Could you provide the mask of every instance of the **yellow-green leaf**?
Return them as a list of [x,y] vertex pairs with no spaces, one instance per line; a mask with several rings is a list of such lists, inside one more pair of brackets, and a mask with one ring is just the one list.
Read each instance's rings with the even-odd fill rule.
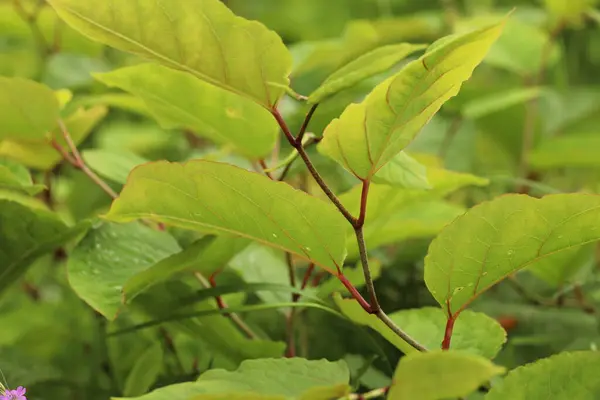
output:
[[132,172],[120,197],[113,204],[107,218],[115,221],[124,222],[144,218],[207,233],[228,233],[249,238],[270,246],[284,250],[315,263],[333,273],[342,266],[345,255],[345,239],[346,221],[333,205],[294,189],[286,183],[275,182],[264,176],[229,165],[214,162],[197,160],[181,164],[165,162],[150,163],[138,167]]
[[5,139],[32,140],[41,138],[54,127],[59,116],[59,104],[55,94],[51,89],[39,83],[21,78],[8,78],[0,76],[0,140]]
[[484,400],[505,400],[556,399],[570,399],[593,400],[600,397],[600,383],[597,372],[600,367],[600,352],[594,351],[582,351],[578,352],[566,352],[519,367],[511,371],[502,382],[494,386],[486,396]]
[[144,64],[117,70],[109,73],[94,75],[97,79],[111,87],[117,87],[133,94],[142,99],[150,111],[164,129],[186,128],[198,135],[209,139],[220,145],[233,145],[236,151],[252,158],[261,158],[269,154],[273,147],[279,130],[276,122],[270,113],[252,101],[193,77],[192,75],[156,64]]
[[456,315],[482,293],[511,274],[541,259],[584,244],[600,240],[600,196],[580,194],[556,194],[538,199],[522,195],[508,195],[477,205],[444,229],[432,243],[425,261],[425,281],[431,294],[448,313]]
[[22,165],[12,160],[4,158],[0,158],[0,189],[10,189],[23,191],[31,195],[35,195],[44,189],[45,185],[35,184],[33,183],[29,171]]
[[482,60],[490,47],[501,33],[504,21],[498,24],[434,44],[421,58],[410,63],[399,72],[376,87],[362,103],[349,105],[339,118],[332,121],[325,131],[324,136],[318,147],[321,152],[335,160],[360,179],[370,179],[377,171],[410,143],[421,129],[446,101],[457,94],[463,82],[469,79],[474,69]]
[[291,57],[278,35],[257,22],[235,16],[224,4],[217,0],[171,0],[158,3],[154,0],[134,0],[130,1],[108,0],[101,3],[76,0],[48,0],[61,18],[72,27],[92,39],[116,48],[152,59],[170,67],[184,71],[218,86],[249,97],[268,108],[274,106],[288,84],[288,76],[291,69]]
[[125,184],[129,173],[138,165],[148,162],[146,159],[126,150],[116,150],[92,149],[81,152],[82,157],[87,165],[101,176],[105,178],[121,184]]
[[[52,168],[62,160],[62,156],[52,147],[48,139],[39,139],[37,140],[7,140],[0,142],[0,155],[14,159],[29,167],[43,170],[47,170]],[[75,144],[81,143],[98,123],[104,118],[107,113],[107,109],[101,106],[97,106],[87,110],[81,109],[68,117],[64,121],[68,131]],[[64,149],[68,150],[68,146],[64,139],[59,127],[57,127],[55,122],[52,134],[62,146]]]
[[[488,360],[482,357],[455,351],[436,351],[425,353],[416,353],[408,355],[402,358],[395,372],[392,385],[387,398],[391,400],[439,400],[466,396],[475,391],[480,386],[496,376],[504,373],[505,369],[492,363]],[[506,399],[514,397],[509,395]]]
[[[451,350],[459,350],[491,359],[495,357],[506,340],[506,333],[497,321],[482,313],[467,311],[459,316],[455,324],[451,346]],[[402,310],[389,314],[390,318],[407,333],[418,342],[430,350],[440,348],[444,335],[446,320],[444,313],[439,308],[429,307],[424,307],[417,309]],[[353,299],[342,299],[339,295],[335,295],[334,300],[344,315],[357,324],[368,326],[377,332],[403,352],[408,354],[416,351],[393,332],[381,321],[374,315],[369,314]]]
[[596,0],[543,0],[548,11],[557,22],[560,23],[565,22],[575,27],[582,27],[584,21],[585,13],[590,10],[593,10],[595,5],[599,2]]
[[375,49],[361,56],[342,67],[328,77],[319,88],[310,95],[308,101],[311,104],[316,104],[321,102],[337,92],[353,86],[359,82],[371,76],[384,72],[415,52],[424,49],[427,45],[416,45],[405,43],[400,44],[386,45]]
[[409,189],[430,189],[431,187],[427,178],[427,168],[416,160],[403,151],[402,151],[380,169],[372,178],[372,183],[378,183],[401,187]]

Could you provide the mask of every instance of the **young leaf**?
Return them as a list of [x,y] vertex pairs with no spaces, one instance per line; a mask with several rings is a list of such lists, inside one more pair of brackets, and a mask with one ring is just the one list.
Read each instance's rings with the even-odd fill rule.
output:
[[[51,169],[62,160],[62,156],[53,148],[47,139],[40,139],[38,140],[7,140],[0,142],[0,155],[14,159],[29,167],[43,170],[47,170]],[[93,129],[107,114],[107,109],[101,106],[97,106],[87,110],[81,109],[71,115],[64,121],[72,139],[77,144],[81,143]],[[54,127],[52,130],[52,134],[62,146],[65,150],[69,148],[63,137],[62,133],[54,121]]]
[[48,0],[58,14],[68,25],[94,40],[116,48],[152,59],[172,68],[187,72],[201,79],[239,94],[247,96],[268,108],[273,107],[288,85],[288,76],[291,69],[291,57],[279,37],[260,23],[235,16],[224,4],[217,0],[174,0],[158,3],[154,0],[138,0],[125,2],[113,0],[100,3],[84,2],[77,0]]
[[311,104],[316,104],[321,102],[338,92],[351,87],[363,80],[371,76],[384,72],[415,52],[424,49],[427,45],[414,45],[406,43],[401,44],[387,45],[375,49],[359,57],[353,61],[345,65],[327,78],[321,86],[310,95],[308,101]]
[[108,319],[114,319],[123,303],[123,285],[135,275],[149,268],[159,261],[179,251],[179,246],[173,237],[167,233],[154,230],[139,223],[123,224],[115,224],[105,223],[90,231],[69,256],[67,267],[69,282],[74,291],[88,304]]
[[554,19],[560,23],[564,23],[565,22],[574,27],[581,27],[585,20],[585,13],[594,9],[594,6],[599,2],[596,0],[544,0],[545,5],[549,13]]
[[402,151],[380,169],[372,178],[372,182],[411,189],[430,189],[431,187],[427,178],[427,168],[416,160],[403,151]]
[[346,221],[332,205],[294,189],[286,183],[275,182],[266,177],[226,164],[198,160],[181,164],[165,162],[148,163],[134,169],[120,197],[113,204],[107,218],[114,221],[123,222],[145,218],[207,233],[227,233],[245,237],[293,253],[334,273],[342,266],[345,255],[345,239]]
[[2,243],[0,254],[0,291],[4,290],[25,273],[28,266],[40,256],[53,250],[66,243],[85,231],[90,226],[87,222],[71,227],[66,226],[55,214],[39,206],[31,207],[24,203],[8,200],[3,195],[0,199],[0,243]]
[[504,373],[505,369],[492,363],[483,357],[452,351],[434,351],[434,352],[410,354],[402,358],[394,374],[393,382],[387,398],[391,400],[440,400],[467,396],[476,390],[480,386],[496,376]]
[[16,162],[5,158],[0,158],[0,189],[11,189],[23,191],[30,195],[35,195],[44,189],[44,185],[37,184],[33,184],[31,176],[27,168]]
[[[497,354],[506,340],[506,333],[497,321],[482,313],[469,311],[461,314],[455,324],[451,349],[463,351],[467,353],[493,359]],[[446,320],[444,313],[439,308],[431,307],[398,311],[388,315],[393,321],[412,337],[428,349],[440,348],[444,335]],[[366,325],[378,332],[391,343],[406,354],[414,352],[414,348],[408,346],[400,339],[382,322],[376,316],[366,313],[354,299],[343,299],[338,295],[333,298],[344,314],[354,322],[361,325]]]
[[129,173],[137,166],[149,162],[146,159],[126,150],[116,150],[94,149],[81,151],[81,154],[86,164],[101,176],[105,178],[120,184],[125,184]]
[[457,94],[463,82],[469,78],[475,68],[481,61],[502,30],[503,22],[435,44],[419,59],[410,63],[399,72],[376,87],[361,104],[351,104],[343,113],[328,126],[318,147],[321,152],[335,160],[360,179],[370,179],[377,171],[410,143],[421,129],[446,101]]
[[278,131],[277,123],[269,112],[250,100],[195,78],[189,74],[154,64],[143,64],[124,68],[108,73],[95,75],[97,79],[111,87],[118,87],[142,99],[147,107],[163,128],[169,129],[180,128],[190,129],[196,134],[222,145],[233,145],[236,151],[251,158],[260,158],[266,156],[273,148]]
[[509,275],[541,259],[583,244],[600,240],[600,196],[580,194],[557,194],[537,199],[522,195],[507,195],[474,207],[443,230],[432,243],[425,261],[425,281],[430,292],[448,314],[455,315],[461,311],[479,295]]
[[0,76],[0,140],[7,139],[27,140],[44,138],[45,134],[54,128],[59,117],[59,103],[53,91],[49,88],[36,82],[20,78],[8,78]]
[[596,399],[600,394],[600,382],[597,377],[597,371],[600,366],[600,354],[596,351],[585,351],[580,352],[565,352],[512,370],[501,383],[493,386],[489,393],[485,396],[484,400],[503,400],[509,398],[513,400],[523,400],[549,398],[564,399]]

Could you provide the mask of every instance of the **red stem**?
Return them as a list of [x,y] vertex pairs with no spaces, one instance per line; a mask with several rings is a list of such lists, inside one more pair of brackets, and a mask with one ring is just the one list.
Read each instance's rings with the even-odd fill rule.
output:
[[298,144],[302,145],[302,141],[305,133],[314,113],[316,110],[319,104],[317,103],[311,107],[306,116],[298,134],[295,140],[295,143]]
[[444,338],[442,344],[442,350],[449,350],[450,347],[452,334],[455,321],[455,318],[451,317],[447,319],[447,321]]
[[348,290],[352,296],[361,306],[367,313],[371,314],[372,310],[371,306],[351,283],[347,279],[344,275],[339,275],[337,276],[340,281]]
[[361,201],[360,208],[360,213],[355,225],[355,229],[362,228],[364,225],[366,218],[367,203],[369,190],[370,186],[370,180],[364,180],[362,183]]

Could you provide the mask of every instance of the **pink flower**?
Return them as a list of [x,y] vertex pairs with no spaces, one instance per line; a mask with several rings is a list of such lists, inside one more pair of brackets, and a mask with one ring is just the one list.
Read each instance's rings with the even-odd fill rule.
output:
[[5,390],[2,396],[0,396],[0,400],[26,400],[28,399],[24,396],[26,392],[26,388],[20,386],[16,388],[18,389],[12,390]]

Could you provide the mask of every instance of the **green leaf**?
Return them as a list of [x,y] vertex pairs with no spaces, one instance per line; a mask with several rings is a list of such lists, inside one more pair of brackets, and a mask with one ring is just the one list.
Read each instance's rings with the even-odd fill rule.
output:
[[[232,369],[238,366],[243,360],[267,357],[281,357],[285,348],[285,343],[265,340],[251,339],[247,338],[231,320],[223,315],[223,311],[217,307],[216,303],[213,299],[190,303],[189,299],[194,297],[196,290],[190,286],[179,281],[169,281],[141,294],[132,302],[132,306],[136,311],[140,311],[149,318],[153,325],[163,325],[166,329],[179,332],[197,340],[201,338],[202,342],[206,344],[214,360],[214,365],[228,369]],[[172,318],[179,315],[186,315],[186,318]]]
[[123,285],[135,275],[151,267],[157,262],[181,250],[174,238],[167,233],[154,230],[139,223],[123,224],[115,224],[105,223],[92,229],[71,253],[67,265],[69,282],[74,291],[88,304],[108,319],[114,319],[122,306],[123,300]]
[[102,177],[124,185],[127,181],[127,177],[133,168],[141,164],[148,162],[148,160],[133,153],[126,150],[117,150],[92,149],[81,152],[82,157],[88,166]]
[[593,10],[595,5],[599,2],[596,0],[544,0],[546,8],[551,16],[559,23],[566,23],[578,28],[583,26],[585,20],[586,12]]
[[369,77],[383,72],[391,68],[414,52],[424,49],[427,45],[416,45],[405,43],[388,45],[377,48],[361,56],[342,67],[328,77],[319,88],[310,95],[308,101],[311,104],[316,104],[321,102],[339,91],[352,87],[361,81]]
[[31,176],[27,168],[18,163],[6,158],[0,158],[0,188],[20,190],[30,195],[34,195],[45,189],[45,185],[33,184]]
[[387,398],[391,400],[440,400],[466,396],[475,391],[480,386],[496,376],[504,373],[505,369],[492,363],[483,357],[451,351],[436,351],[425,353],[414,353],[402,358],[394,374],[393,382]]
[[[47,139],[41,139],[37,140],[8,140],[0,142],[0,156],[4,156],[12,158],[29,167],[43,170],[47,170],[51,169],[62,160],[62,156],[53,148]],[[107,109],[101,106],[97,106],[87,110],[81,109],[68,117],[64,122],[75,144],[81,143],[91,132],[94,128],[107,114]],[[55,127],[51,133],[64,148],[69,149],[59,128]]]
[[[254,242],[230,261],[229,266],[238,272],[246,283],[267,283],[285,285],[290,286],[290,281],[287,264],[282,252],[273,249]],[[260,299],[266,303],[278,303],[285,302],[290,300],[290,293],[267,291],[259,291],[255,293]]]
[[544,141],[536,148],[532,152],[529,157],[531,165],[538,169],[544,169],[567,168],[571,167],[594,168],[600,167],[600,161],[595,150],[600,144],[600,139],[597,135],[585,134],[578,134],[574,135],[569,135],[553,137]]
[[252,101],[195,78],[192,75],[155,64],[144,64],[117,70],[109,73],[95,75],[97,79],[111,87],[118,87],[142,99],[147,107],[163,128],[169,129],[180,128],[190,129],[199,136],[208,138],[218,144],[234,146],[235,150],[252,158],[260,158],[269,154],[273,147],[279,130],[277,123],[270,113]]
[[116,48],[158,61],[165,65],[191,74],[201,79],[239,94],[247,96],[269,109],[275,105],[288,85],[288,76],[291,69],[291,57],[277,34],[265,28],[262,24],[235,16],[224,4],[217,0],[200,0],[172,1],[156,4],[155,0],[140,0],[125,2],[112,0],[99,4],[74,0],[50,0],[49,2],[67,24],[92,39]]
[[113,204],[106,218],[114,221],[123,222],[144,218],[207,233],[228,233],[252,239],[267,245],[287,251],[317,264],[333,273],[342,266],[345,255],[345,237],[346,221],[332,205],[294,189],[286,183],[275,182],[266,177],[230,165],[198,160],[182,164],[163,162],[146,164],[134,170],[120,196]]
[[551,255],[531,264],[527,269],[536,276],[554,287],[559,288],[566,284],[573,283],[578,279],[582,279],[582,272],[587,272],[594,264],[594,252],[595,244],[589,244],[580,247],[576,247]]
[[0,249],[0,291],[4,290],[25,273],[30,264],[43,254],[50,252],[68,242],[89,228],[87,221],[71,228],[65,225],[55,214],[39,206],[34,208],[16,201],[0,198],[0,241],[2,245]]
[[20,139],[27,140],[43,138],[47,133],[54,128],[59,117],[59,104],[54,92],[49,88],[36,82],[20,78],[8,78],[0,76],[0,139]]
[[542,88],[536,87],[511,89],[473,99],[464,104],[461,111],[464,117],[472,119],[480,118],[519,104],[525,103],[541,96],[542,92]]
[[373,183],[385,184],[411,189],[430,189],[431,187],[427,178],[427,168],[403,151],[401,151],[378,171],[372,178]]
[[489,48],[499,35],[505,21],[489,27],[456,37],[442,44],[432,45],[432,49],[419,59],[410,63],[399,72],[376,87],[362,103],[349,105],[339,118],[331,122],[324,134],[324,139],[318,144],[319,151],[335,160],[361,180],[370,179],[379,169],[393,158],[411,142],[421,129],[446,101],[457,94],[463,82],[467,80],[486,54]]
[[148,347],[146,351],[138,358],[126,380],[123,392],[124,396],[138,396],[147,392],[155,382],[161,372],[163,365],[163,350],[161,342],[155,342],[152,346]]
[[[158,389],[151,393],[136,399],[143,400],[225,400],[229,399],[268,400],[325,400],[342,397],[347,394],[349,377],[349,371],[344,361],[332,362],[325,360],[308,360],[300,358],[267,359],[249,360],[242,362],[238,369],[234,371],[228,371],[220,369],[209,370],[200,376],[196,382],[173,385]],[[323,392],[327,392],[328,397],[323,397]],[[311,394],[316,396],[306,397]]]
[[523,400],[549,398],[562,399],[574,399],[591,400],[600,397],[600,382],[597,378],[597,370],[600,366],[600,354],[595,351],[566,352],[511,370],[501,384],[494,385],[489,393],[485,396],[485,400],[503,400],[509,398],[513,400]]
[[598,228],[600,221],[600,196],[580,194],[556,194],[537,199],[522,195],[508,195],[477,205],[444,229],[432,243],[425,261],[425,281],[429,290],[442,307],[453,315],[460,312],[482,293],[509,275],[545,257],[600,239]]
[[[506,340],[506,333],[498,322],[482,313],[469,311],[461,314],[455,324],[451,346],[451,350],[460,350],[472,354],[492,359],[495,357]],[[442,310],[434,307],[425,307],[423,308],[399,311],[389,314],[390,318],[408,334],[428,349],[440,348],[445,333],[446,318]],[[342,299],[338,294],[334,298],[336,303],[340,308],[343,314],[359,325],[366,325],[379,333],[391,343],[406,354],[416,351],[394,333],[381,321],[374,315],[369,314],[353,299]]]
[[[546,60],[544,66],[547,68],[551,67],[559,61],[561,53],[560,49],[556,43],[550,44],[548,50],[547,48],[550,38],[547,32],[529,22],[521,21],[514,18],[507,22],[503,35],[499,38],[497,42],[491,49],[485,60],[485,63],[504,69],[523,76],[531,76],[538,73],[542,66],[542,61]],[[527,41],[522,39],[527,37]],[[547,52],[547,56],[542,55]]]
[[247,239],[226,235],[215,237],[205,237],[195,242],[185,249],[166,258],[161,260],[151,267],[132,276],[125,284],[123,288],[123,295],[127,303],[140,293],[157,284],[166,280],[176,274],[187,271],[196,271],[208,276],[226,265],[229,260],[238,252],[249,244]]
[[[465,211],[464,207],[443,201],[439,199],[455,191],[468,186],[484,186],[488,184],[488,180],[474,175],[455,172],[435,167],[427,167],[427,179],[432,189],[427,190],[406,189],[383,185],[371,184],[369,192],[369,200],[367,204],[367,218],[364,228],[364,235],[368,248],[374,248],[396,242],[413,238],[425,238],[434,236],[445,226]],[[361,184],[338,197],[349,210],[357,215],[360,209]],[[353,230],[348,228],[346,243],[349,258],[358,255],[358,250]]]

